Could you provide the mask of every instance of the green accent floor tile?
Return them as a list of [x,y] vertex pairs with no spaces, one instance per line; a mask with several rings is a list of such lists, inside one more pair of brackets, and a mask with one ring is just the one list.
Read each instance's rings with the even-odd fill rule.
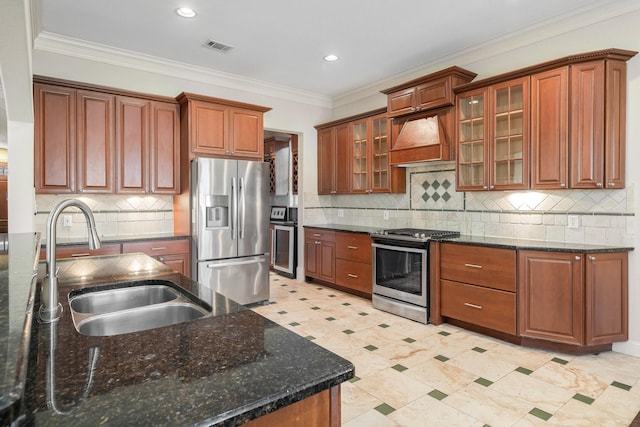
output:
[[354,332],[353,330],[348,329],[341,331],[346,334],[353,334]]
[[318,287],[315,289],[319,290],[323,290],[323,288],[322,287]]
[[475,347],[471,350],[478,352],[479,353],[483,353],[487,351],[488,350],[479,347]]
[[440,401],[447,397],[448,395],[436,389],[435,389],[428,393],[428,395]]
[[590,405],[591,404],[596,400],[582,394],[578,393],[573,396],[573,399],[575,399],[582,402]]
[[305,297],[298,299],[301,301],[305,301],[309,300]]
[[336,296],[335,294],[331,294],[329,295],[328,296],[328,297],[333,298],[337,297]]
[[408,369],[408,368],[402,365],[398,364],[395,365],[391,368],[399,372],[402,372]]
[[282,315],[287,313],[287,311],[286,311],[282,310],[284,311],[280,311],[277,313]]
[[395,408],[394,408],[389,405],[385,403],[382,404],[374,408],[376,410],[385,416],[390,414],[395,411]]
[[487,379],[480,377],[475,380],[475,383],[477,383],[486,387],[492,386],[493,382]]
[[295,290],[292,290],[288,292],[292,293],[297,293],[297,291]]
[[377,325],[382,328],[387,328],[391,326],[386,324],[382,323],[384,324]]
[[560,358],[555,357],[550,361],[564,365],[568,364],[568,361],[565,360]]
[[310,335],[306,336],[305,338],[311,341],[317,339],[314,336]]
[[355,376],[350,380],[348,380],[352,383],[354,383],[361,380],[361,378],[357,376]]
[[366,349],[370,351],[374,351],[378,349],[379,348],[373,345],[368,345],[364,347]]
[[301,325],[297,322],[293,322],[289,324],[291,326],[296,327],[294,326],[298,326]]
[[449,360],[449,358],[445,356],[441,355],[439,355],[434,357],[435,359],[441,361],[441,362],[445,362]]
[[347,302],[346,302],[341,305],[345,306],[350,306],[351,304]]
[[613,381],[611,384],[612,386],[628,391],[631,389],[631,386],[617,381]]
[[437,333],[443,336],[447,336],[451,335],[450,333],[445,331],[440,331],[442,332]]
[[402,340],[408,343],[412,343],[416,342],[416,340],[409,337],[406,338]]
[[545,421],[547,421],[551,418],[552,414],[549,413],[538,408],[534,408],[528,413],[535,416]]
[[359,312],[361,313],[357,313],[361,316],[367,316],[370,314],[365,312]]
[[321,308],[319,307],[315,306],[310,309],[314,310],[318,310]]
[[528,375],[530,375],[533,371],[529,369],[523,367],[519,367],[514,370],[516,371],[523,374]]
[[328,321],[332,321],[337,320],[333,317],[328,317],[324,319]]

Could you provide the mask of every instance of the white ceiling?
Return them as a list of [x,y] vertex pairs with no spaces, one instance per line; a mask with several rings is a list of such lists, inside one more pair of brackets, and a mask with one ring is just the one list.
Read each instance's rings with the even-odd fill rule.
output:
[[[86,43],[105,52],[126,50],[142,58],[180,63],[308,93],[334,98],[438,60],[447,56],[555,22],[605,7],[615,0],[317,0],[37,0],[36,5],[36,22],[42,35],[62,37],[76,45]],[[233,49],[225,54],[201,47],[209,39],[232,45]],[[198,12],[197,18],[189,20],[177,16],[174,9],[188,5]],[[322,59],[328,53],[338,54],[340,60],[331,64]]]

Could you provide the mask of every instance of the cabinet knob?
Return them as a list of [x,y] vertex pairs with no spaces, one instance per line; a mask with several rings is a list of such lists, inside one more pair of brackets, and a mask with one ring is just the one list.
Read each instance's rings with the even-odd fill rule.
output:
[[575,260],[577,261],[582,259],[581,258],[580,256],[575,256]]
[[496,187],[492,185],[488,188],[490,188],[492,190]]
[[565,183],[561,183],[560,186],[560,187],[565,188],[566,186],[566,184]]
[[607,184],[609,185],[607,186],[611,187],[615,187],[615,183],[611,182]]
[[595,261],[596,259],[596,257],[594,256],[589,256],[588,259],[592,261]]
[[483,189],[487,190],[488,188],[489,187],[485,185],[484,187],[483,185]]
[[601,188],[603,187],[603,184],[602,183],[598,183],[597,182],[596,187]]

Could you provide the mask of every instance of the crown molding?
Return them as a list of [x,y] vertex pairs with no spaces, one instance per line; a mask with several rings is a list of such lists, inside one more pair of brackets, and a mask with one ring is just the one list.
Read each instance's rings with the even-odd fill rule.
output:
[[34,52],[41,51],[128,68],[135,70],[159,74],[175,78],[184,79],[272,97],[324,108],[332,108],[331,98],[318,94],[294,89],[232,74],[148,55],[69,37],[42,31],[34,39]]

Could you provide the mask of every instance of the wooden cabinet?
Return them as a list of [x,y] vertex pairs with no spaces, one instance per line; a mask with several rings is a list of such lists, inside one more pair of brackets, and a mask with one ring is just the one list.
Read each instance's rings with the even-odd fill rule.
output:
[[271,108],[253,105],[188,93],[182,93],[176,98],[181,105],[181,124],[184,128],[183,134],[183,144],[187,144],[190,158],[199,156],[220,157],[236,157],[263,161],[264,154],[263,133],[263,114]]
[[342,194],[349,193],[350,189],[350,184],[349,175],[350,171],[349,152],[349,143],[351,136],[351,130],[349,124],[342,124],[318,130],[317,152],[318,166],[318,194],[326,195],[329,194]]
[[455,66],[409,81],[403,84],[381,91],[387,95],[387,111],[390,118],[426,110],[453,105],[455,96],[453,92],[453,88],[464,83],[469,82],[475,78],[476,74]]
[[516,250],[446,243],[441,243],[439,256],[440,262],[439,281],[440,313],[444,318],[460,320],[464,322],[511,335],[516,335]]
[[352,292],[365,297],[371,298],[372,290],[372,244],[370,236],[366,234],[346,232],[335,232],[336,258],[336,277],[335,284]]
[[525,189],[529,187],[529,76],[458,94],[457,105],[457,137],[458,151],[456,188],[461,191],[484,190]]
[[389,160],[389,123],[384,109],[380,109],[317,126],[318,134],[318,194],[358,194],[379,192],[384,193],[401,193],[406,191],[405,185],[406,175],[405,169],[391,166]]
[[[121,254],[121,245],[118,243],[104,243],[100,248],[92,250],[88,248],[88,244],[68,245],[58,245],[56,248],[56,259],[71,258],[79,258],[91,256],[112,255]],[[46,250],[43,246],[40,251],[40,260],[46,260]]]
[[330,283],[335,283],[335,253],[336,249],[335,238],[335,232],[323,229],[305,228],[305,276]]
[[190,238],[182,239],[160,240],[137,242],[126,242],[122,244],[122,253],[128,253],[141,252],[152,257],[165,264],[187,277],[191,277]]
[[628,336],[628,253],[581,253],[522,251],[518,253],[519,273],[519,300],[518,315],[519,333],[524,338],[567,344],[578,349],[604,345],[608,349],[612,343],[626,340]]
[[134,194],[155,193],[180,194],[178,105],[173,100],[122,91],[110,88],[94,87],[80,83],[36,77],[34,87],[36,124],[35,129],[35,177],[37,193],[111,193]]

